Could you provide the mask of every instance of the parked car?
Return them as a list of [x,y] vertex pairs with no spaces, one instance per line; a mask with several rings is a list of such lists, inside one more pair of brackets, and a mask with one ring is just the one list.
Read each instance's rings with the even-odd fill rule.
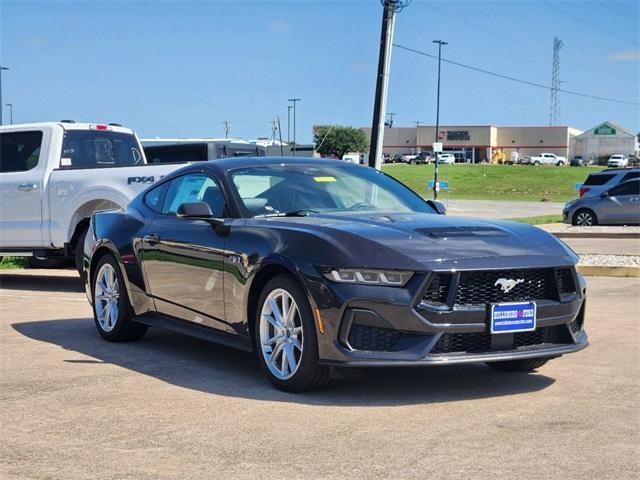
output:
[[602,192],[607,190],[613,186],[625,181],[635,178],[640,178],[640,168],[635,168],[631,169],[608,169],[590,174],[582,185],[579,190],[580,197],[597,196]]
[[551,153],[542,153],[539,155],[523,157],[523,163],[527,163],[533,165],[550,165],[563,166],[567,164],[567,160],[566,157],[561,156]]
[[419,155],[417,154],[404,154],[400,156],[400,162],[405,163],[409,163],[413,160]]
[[449,153],[441,153],[437,155],[437,162],[440,164],[455,164],[455,157],[453,154]]
[[33,267],[55,267],[65,263],[67,259],[75,259],[77,268],[81,266],[83,240],[89,224],[89,219],[93,211],[124,207],[130,199],[152,183],[182,165],[147,166],[143,152],[137,137],[131,129],[115,125],[72,123],[68,121],[4,126],[0,127],[0,191],[2,202],[0,213],[0,256],[26,256]]
[[572,158],[570,162],[570,166],[577,167],[587,166],[588,165],[588,161],[585,157],[578,155],[577,155]]
[[328,384],[330,366],[359,367],[438,365],[481,361],[500,371],[533,371],[553,358],[587,347],[587,336],[584,330],[586,284],[575,268],[578,257],[552,234],[522,223],[446,217],[443,204],[422,198],[399,182],[377,170],[340,161],[266,157],[222,160],[191,165],[171,174],[134,199],[124,210],[94,213],[85,243],[85,284],[99,334],[108,342],[140,339],[149,326],[164,327],[246,350],[256,350],[261,369],[276,387],[290,391],[313,390]]
[[627,167],[629,163],[629,158],[624,155],[616,154],[609,157],[607,164],[608,167],[615,168],[622,168]]
[[430,152],[421,152],[413,159],[408,162],[411,164],[427,164],[432,162],[433,160]]
[[598,195],[585,197],[568,202],[563,211],[563,222],[579,226],[610,225],[619,225],[640,224],[640,178],[636,178],[621,183],[602,192]]

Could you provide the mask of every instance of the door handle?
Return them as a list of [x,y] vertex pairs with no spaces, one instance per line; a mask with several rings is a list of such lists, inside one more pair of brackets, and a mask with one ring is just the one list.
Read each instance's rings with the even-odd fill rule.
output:
[[150,244],[155,244],[159,242],[160,242],[160,238],[158,234],[157,233],[153,233],[153,234],[143,236],[143,242]]
[[25,184],[19,184],[16,188],[20,191],[26,192],[33,191],[38,189],[38,185],[36,184],[27,183]]

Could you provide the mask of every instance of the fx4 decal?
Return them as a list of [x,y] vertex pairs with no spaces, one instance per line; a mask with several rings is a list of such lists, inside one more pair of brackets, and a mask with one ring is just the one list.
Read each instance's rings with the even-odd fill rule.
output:
[[128,177],[127,182],[128,185],[135,184],[151,184],[155,182],[154,176],[141,176],[137,177]]

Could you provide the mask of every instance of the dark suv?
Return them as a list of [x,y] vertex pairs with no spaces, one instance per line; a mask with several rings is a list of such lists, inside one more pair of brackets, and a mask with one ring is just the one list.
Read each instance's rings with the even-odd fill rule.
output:
[[636,178],[640,178],[640,168],[620,168],[618,169],[608,169],[598,172],[590,174],[580,188],[580,198],[584,197],[597,196],[612,187],[622,182]]

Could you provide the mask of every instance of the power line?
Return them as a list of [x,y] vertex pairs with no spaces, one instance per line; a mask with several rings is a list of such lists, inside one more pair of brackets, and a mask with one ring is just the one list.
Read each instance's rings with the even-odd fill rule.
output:
[[600,4],[604,8],[624,18],[633,22],[638,22],[638,11],[637,11],[630,15],[629,13],[621,10],[613,5],[613,2],[609,2],[597,1],[596,3]]
[[[490,29],[461,18],[450,14],[438,8],[431,5],[424,5],[428,8],[432,9],[440,14],[448,17],[477,29],[495,37],[543,55],[546,57],[550,56],[548,51],[541,49],[520,41],[498,33]],[[614,78],[623,80],[637,82],[633,80],[613,74],[611,72],[594,67],[583,63],[570,60],[565,60],[565,62],[595,72]]]
[[637,41],[621,36],[616,33],[603,28],[596,24],[592,23],[565,10],[544,0],[540,2],[552,8],[561,12],[567,16],[575,20],[585,24],[606,34],[633,44],[635,45],[639,45]]
[[[464,68],[486,74],[492,76],[505,79],[535,87],[551,90],[550,86],[502,74],[443,58],[442,61],[451,64]],[[598,100],[616,103],[635,105],[640,105],[640,103],[626,100],[622,100],[588,94],[559,88],[557,91],[567,94],[577,96]],[[415,49],[394,43],[393,46],[420,55],[435,59],[437,59],[437,56]]]

